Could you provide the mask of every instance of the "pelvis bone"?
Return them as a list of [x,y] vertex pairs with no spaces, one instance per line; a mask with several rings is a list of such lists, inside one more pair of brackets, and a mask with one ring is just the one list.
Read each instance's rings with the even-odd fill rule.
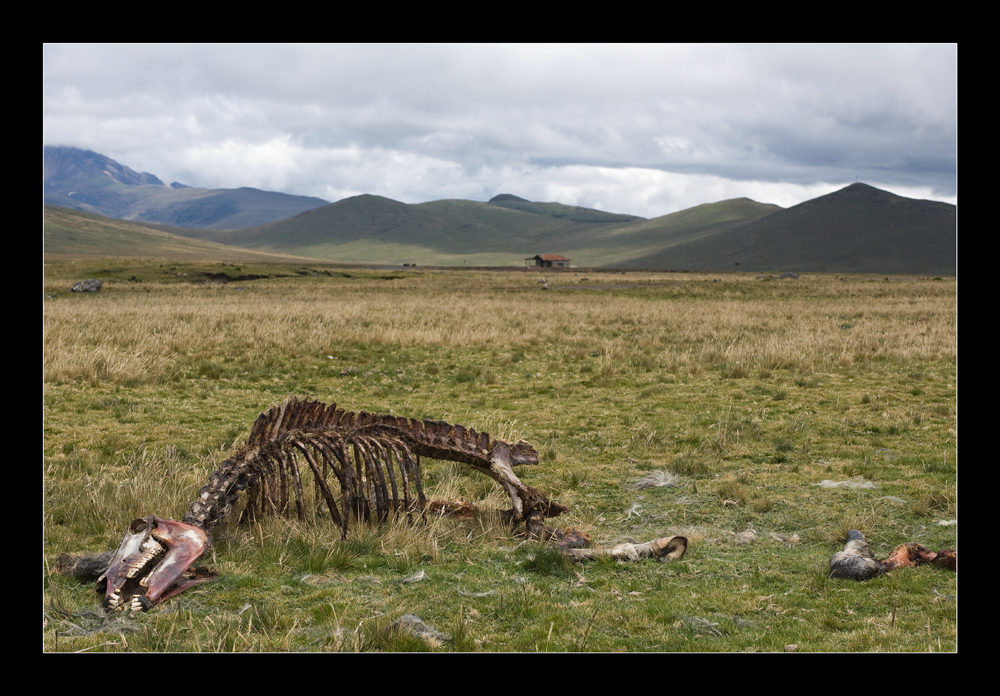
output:
[[914,566],[929,563],[953,571],[957,571],[957,552],[953,549],[945,549],[936,553],[918,544],[912,542],[899,545],[886,560],[876,560],[862,532],[855,530],[847,532],[847,541],[843,550],[834,554],[830,560],[830,577],[852,579],[860,581],[871,579],[899,567]]

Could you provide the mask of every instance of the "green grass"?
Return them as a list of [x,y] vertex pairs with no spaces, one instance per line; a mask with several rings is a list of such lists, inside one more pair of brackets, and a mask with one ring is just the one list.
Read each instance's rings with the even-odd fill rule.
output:
[[228,247],[212,242],[186,238],[137,223],[96,215],[58,206],[45,205],[43,243],[47,260],[65,260],[82,258],[117,257],[157,257],[179,261],[205,260],[279,263],[299,260],[291,256]]
[[[955,651],[957,575],[934,568],[907,568],[864,584],[827,579],[828,562],[850,528],[862,530],[883,558],[896,544],[914,540],[933,549],[956,545],[957,519],[955,314],[954,279],[867,283],[864,278],[804,277],[796,284],[765,283],[737,274],[716,285],[695,274],[629,274],[631,289],[539,291],[534,274],[462,272],[298,274],[291,265],[230,285],[192,283],[149,262],[47,264],[44,292],[43,473],[44,478],[43,643],[46,651],[781,651],[793,643],[799,651]],[[517,474],[572,510],[551,523],[577,526],[602,545],[682,533],[691,540],[687,556],[671,563],[601,561],[572,566],[545,545],[512,537],[495,516],[352,528],[345,542],[329,520],[268,519],[249,527],[223,526],[205,559],[220,575],[141,616],[104,618],[92,585],[49,572],[58,554],[116,548],[131,518],[151,514],[177,519],[261,410],[290,395],[309,396],[351,408],[446,420],[537,445],[542,462]],[[457,463],[423,461],[427,487],[495,511],[508,500],[491,480]],[[403,614],[415,614],[452,640],[432,644],[391,628]],[[657,469],[678,475],[678,487],[631,490],[633,482]],[[105,287],[97,296],[67,293],[70,281],[107,272]],[[859,477],[876,488],[824,488],[813,484]],[[552,283],[581,286],[582,278],[565,273]]]

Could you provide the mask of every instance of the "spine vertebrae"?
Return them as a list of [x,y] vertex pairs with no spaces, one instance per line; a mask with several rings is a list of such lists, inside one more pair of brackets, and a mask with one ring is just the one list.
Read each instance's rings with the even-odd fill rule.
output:
[[[313,474],[317,507],[325,506],[334,522],[346,530],[351,515],[368,521],[374,515],[383,522],[392,511],[427,507],[420,477],[419,456],[463,462],[499,481],[511,496],[518,517],[525,520],[530,512],[550,517],[567,510],[532,488],[523,485],[510,471],[510,466],[538,463],[537,452],[526,442],[511,444],[458,425],[361,412],[356,414],[321,402],[292,398],[261,413],[255,422],[246,443],[212,475],[182,519],[211,532],[232,510],[242,491],[248,492],[244,518],[263,514],[288,514],[290,498],[294,498],[298,518],[304,520],[306,512],[300,464],[303,459]],[[498,467],[497,451],[502,453]]]

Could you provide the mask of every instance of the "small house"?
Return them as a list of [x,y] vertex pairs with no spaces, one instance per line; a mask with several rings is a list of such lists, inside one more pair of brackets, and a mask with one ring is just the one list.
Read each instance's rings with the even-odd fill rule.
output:
[[569,268],[571,259],[557,254],[540,254],[526,260],[526,265],[530,265],[527,262],[533,261],[535,267],[553,268]]

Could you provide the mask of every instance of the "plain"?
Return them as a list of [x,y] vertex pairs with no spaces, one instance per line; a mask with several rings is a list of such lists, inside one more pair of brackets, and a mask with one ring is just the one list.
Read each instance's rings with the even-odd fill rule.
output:
[[[864,584],[828,579],[828,561],[851,528],[863,531],[883,558],[898,542],[915,541],[934,549],[957,545],[956,394],[957,319],[955,278],[811,274],[782,279],[769,275],[566,271],[546,274],[547,290],[537,271],[371,270],[326,266],[241,266],[115,259],[45,264],[43,389],[44,649],[48,651],[405,651],[783,651],[954,651],[957,647],[957,575],[931,567],[905,568]],[[350,409],[445,420],[534,443],[542,464],[517,474],[572,509],[555,523],[578,526],[603,544],[683,533],[692,543],[681,561],[572,564],[543,544],[514,538],[489,514],[470,522],[442,518],[353,529],[345,541],[327,518],[303,525],[287,518],[221,529],[208,559],[220,576],[142,615],[104,618],[92,585],[49,572],[58,553],[114,549],[132,518],[152,514],[177,520],[227,452],[244,438],[257,413],[292,394],[336,403]],[[500,508],[508,499],[491,481],[460,464],[424,461],[436,497],[461,497],[485,508]],[[450,639],[430,642],[390,628],[403,614],[416,614]],[[105,280],[97,294],[70,293],[71,283],[91,276]],[[644,476],[672,486],[638,488]]]

